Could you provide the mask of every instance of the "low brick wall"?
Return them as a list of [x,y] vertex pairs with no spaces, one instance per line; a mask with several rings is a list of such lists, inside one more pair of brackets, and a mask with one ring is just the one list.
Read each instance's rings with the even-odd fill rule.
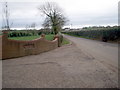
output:
[[2,36],[0,34],[0,61],[2,58]]
[[52,50],[58,47],[58,38],[56,38],[52,41],[50,41],[46,40],[44,35],[43,34],[40,38],[33,40],[28,41],[12,40],[8,39],[6,34],[5,33],[2,37],[2,57],[3,61],[5,59],[24,56],[31,55],[33,55],[37,54],[51,50]]

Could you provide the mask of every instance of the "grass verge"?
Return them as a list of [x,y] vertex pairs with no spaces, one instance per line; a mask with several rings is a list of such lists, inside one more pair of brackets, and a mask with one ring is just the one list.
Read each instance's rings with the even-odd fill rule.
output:
[[88,39],[93,39],[88,37],[83,36],[73,35],[69,34],[65,34],[68,35],[76,37]]
[[70,41],[65,38],[63,38],[62,45],[70,44]]

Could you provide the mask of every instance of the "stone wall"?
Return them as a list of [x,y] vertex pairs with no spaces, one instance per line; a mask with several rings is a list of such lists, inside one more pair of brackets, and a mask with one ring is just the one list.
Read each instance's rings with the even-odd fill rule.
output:
[[52,50],[58,47],[59,46],[58,43],[58,38],[56,38],[52,41],[49,41],[45,39],[45,35],[43,35],[39,38],[34,40],[26,41],[14,40],[8,39],[7,34],[4,33],[4,35],[2,35],[2,57],[3,61],[5,59],[24,56],[30,55],[34,55],[37,54],[51,50]]

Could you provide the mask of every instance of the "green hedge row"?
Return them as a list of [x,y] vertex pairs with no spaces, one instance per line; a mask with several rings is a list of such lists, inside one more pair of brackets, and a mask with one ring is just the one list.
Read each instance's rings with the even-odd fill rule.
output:
[[46,34],[53,34],[53,32],[47,31],[38,31],[38,35],[44,34],[48,35]]
[[47,31],[39,31],[35,30],[37,31],[11,31],[8,33],[8,37],[17,37],[30,36],[40,35],[44,33],[45,34],[53,34],[51,32]]
[[63,33],[71,35],[80,36],[93,39],[101,39],[103,41],[108,41],[108,40],[112,41],[120,39],[120,29],[116,28],[113,28],[105,29],[104,28],[102,29],[99,30],[99,29],[94,30],[96,29],[92,30],[87,30],[83,29],[79,31],[69,31],[63,32]]
[[12,31],[14,32],[9,32],[8,35],[8,37],[19,37],[28,36],[32,36],[36,34],[32,33],[22,32]]

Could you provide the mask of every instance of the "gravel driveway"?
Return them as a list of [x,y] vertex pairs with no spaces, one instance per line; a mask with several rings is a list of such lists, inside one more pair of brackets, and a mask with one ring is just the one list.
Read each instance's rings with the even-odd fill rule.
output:
[[[3,78],[2,85],[3,83],[3,88],[114,88],[118,87],[118,74],[117,70],[113,70],[110,68],[105,64],[101,63],[100,59],[99,61],[100,58],[95,57],[82,49],[77,47],[79,46],[75,42],[69,45],[65,45],[61,47],[51,51],[39,54],[40,55],[34,55],[17,58],[6,60],[5,60],[2,62],[3,66]],[[66,38],[69,38],[67,35]],[[70,40],[72,40],[71,37]]]

